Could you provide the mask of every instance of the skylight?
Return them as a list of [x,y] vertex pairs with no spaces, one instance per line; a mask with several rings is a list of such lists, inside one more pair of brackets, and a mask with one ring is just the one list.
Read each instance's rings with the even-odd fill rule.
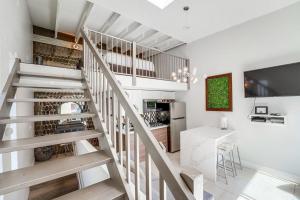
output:
[[173,2],[175,0],[148,0],[149,2],[158,7],[161,9],[164,9],[165,8]]

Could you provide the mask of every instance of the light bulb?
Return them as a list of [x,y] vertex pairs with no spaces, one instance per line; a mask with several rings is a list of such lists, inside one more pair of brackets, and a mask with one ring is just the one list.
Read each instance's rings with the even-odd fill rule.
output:
[[176,73],[174,72],[173,71],[171,75],[174,77],[176,76]]
[[184,72],[187,72],[188,70],[188,68],[186,67],[184,67]]
[[74,43],[73,46],[73,48],[77,50],[78,48],[79,50],[79,45],[76,43]]
[[176,81],[179,83],[182,81],[179,79]]
[[182,73],[182,69],[178,69],[178,73]]
[[193,80],[193,84],[197,83],[198,82],[198,78],[196,78]]
[[175,76],[174,75],[173,80],[177,80],[177,77]]

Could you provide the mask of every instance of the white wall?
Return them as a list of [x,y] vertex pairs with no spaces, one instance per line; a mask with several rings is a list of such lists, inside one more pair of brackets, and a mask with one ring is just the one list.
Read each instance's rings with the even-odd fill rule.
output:
[[[32,28],[31,21],[25,0],[0,0],[0,78],[0,92],[2,90],[16,57],[20,58],[24,62],[31,62],[32,56]],[[23,167],[33,164],[33,150],[29,151],[21,151],[0,155],[0,172]],[[14,139],[24,137],[29,137],[33,135],[33,128],[32,124],[11,124],[7,128],[3,139]],[[13,106],[11,113],[11,115],[28,115],[33,114],[33,104],[26,104],[18,103]],[[8,194],[4,196],[0,196],[0,199],[27,199],[28,189],[25,190]],[[25,89],[17,91],[16,97],[32,97],[32,93]]]
[[116,75],[117,80],[121,83],[122,87],[126,89],[127,88],[133,88],[138,89],[136,88],[143,89],[151,90],[168,91],[186,91],[187,89],[187,84],[185,83],[177,83],[179,82],[161,80],[149,78],[145,78],[137,77],[136,80],[136,86],[132,86],[132,76],[118,75]]
[[129,98],[132,103],[138,108],[138,111],[141,115],[143,112],[143,99],[175,99],[175,91],[183,91],[187,90],[187,84],[183,83],[179,83],[170,81],[157,80],[155,79],[143,78],[137,77],[137,84],[136,86],[132,86],[132,76],[116,75],[117,80],[121,83],[122,87],[126,90],[129,95]]
[[[257,104],[268,104],[270,112],[279,112],[286,113],[288,117],[288,122],[287,126],[269,126],[261,124],[251,124],[246,116],[250,113],[253,104],[254,98],[244,98],[243,79],[243,71],[259,68],[273,66],[300,61],[300,3],[294,5],[266,16],[253,20],[243,24],[194,42],[174,50],[171,52],[184,56],[184,53],[191,61],[191,67],[196,67],[201,78],[197,84],[193,85],[190,91],[177,93],[177,99],[187,101],[187,122],[189,128],[206,125],[218,126],[221,115],[226,115],[229,120],[230,127],[238,130],[239,144],[242,158],[248,166],[259,167],[266,167],[265,170],[270,168],[288,173],[296,178],[300,181],[300,104],[300,97],[257,98]],[[232,72],[233,76],[233,112],[209,112],[205,110],[205,82],[203,75],[213,75]]]
[[21,58],[23,62],[31,62],[32,56],[32,26],[30,16],[27,7],[26,1],[22,0],[0,0],[0,56],[0,89],[2,89],[5,83],[7,77],[13,65],[15,58]]

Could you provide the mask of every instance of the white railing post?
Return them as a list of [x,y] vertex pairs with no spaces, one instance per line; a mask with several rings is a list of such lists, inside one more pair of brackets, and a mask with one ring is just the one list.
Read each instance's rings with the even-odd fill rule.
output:
[[116,150],[117,147],[117,136],[116,123],[117,125],[116,119],[117,113],[117,109],[116,100],[117,102],[116,96],[114,92],[112,92],[112,123],[111,121],[112,127],[111,126],[112,131],[112,135],[111,138],[113,146]]
[[120,165],[123,166],[123,141],[122,120],[122,114],[121,112],[122,108],[120,103],[118,100],[118,143],[119,157]]
[[131,164],[130,153],[130,122],[128,116],[125,116],[126,134],[126,139],[125,137],[126,143],[126,174],[127,182],[130,183],[131,179],[130,180],[131,176],[130,176],[131,171],[131,167],[130,162]]
[[132,86],[136,86],[136,42],[133,42],[132,45]]
[[147,150],[145,152],[145,159],[146,163],[145,161],[146,173],[146,200],[152,200],[152,182],[151,165],[151,157]]
[[162,174],[161,173],[160,171],[159,176],[159,194],[160,200],[166,200],[166,183],[164,179]]
[[191,73],[190,64],[190,60],[188,59],[186,59],[186,66],[188,69],[189,78],[188,76],[187,79],[187,83],[188,89],[190,89],[191,83]]
[[139,165],[140,161],[139,146],[139,137],[137,132],[135,130],[134,133],[134,150],[135,166],[135,199],[137,200],[141,198],[139,198],[140,182],[140,169]]
[[180,175],[187,186],[193,194],[196,200],[203,200],[203,175],[197,170],[193,168],[187,168],[189,169],[184,169],[180,174]]

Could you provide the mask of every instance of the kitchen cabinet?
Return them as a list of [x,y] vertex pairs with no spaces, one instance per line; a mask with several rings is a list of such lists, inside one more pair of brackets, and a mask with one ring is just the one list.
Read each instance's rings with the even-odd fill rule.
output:
[[[170,131],[170,128],[167,126],[161,126],[163,127],[158,127],[152,128],[151,132],[158,142],[161,142],[165,147],[167,151],[168,149],[168,135]],[[140,156],[140,160],[142,163],[145,159],[145,148],[144,144],[140,141],[139,150]],[[131,156],[131,160],[134,160],[134,136],[133,131],[131,135],[130,133],[130,144]],[[125,151],[125,136],[124,134],[122,138],[123,142],[123,151]],[[117,144],[118,142],[118,136],[117,138]],[[117,150],[118,152],[118,147]]]
[[162,143],[165,147],[167,151],[168,149],[168,135],[170,131],[170,127],[165,127],[161,128],[153,129],[152,132],[154,136],[157,140],[157,141]]
[[[151,131],[153,135],[159,143],[162,143],[165,147],[167,151],[168,149],[168,133],[170,132],[170,128],[166,126],[162,126],[164,127],[156,127],[151,130]],[[140,144],[140,161],[144,161],[145,159],[145,146],[142,144]],[[132,137],[132,142],[134,142],[134,140]]]

